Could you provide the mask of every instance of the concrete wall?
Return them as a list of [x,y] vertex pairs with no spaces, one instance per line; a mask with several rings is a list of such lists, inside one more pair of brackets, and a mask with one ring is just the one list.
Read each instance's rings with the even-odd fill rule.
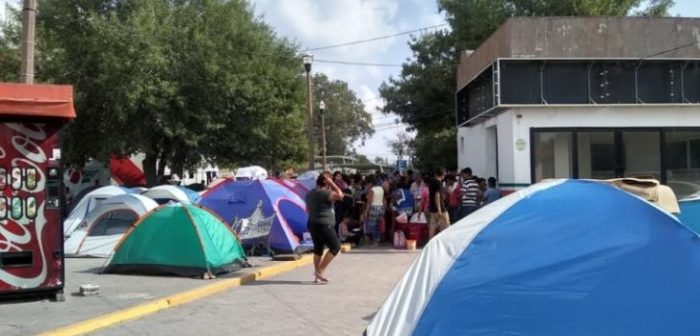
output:
[[[502,183],[511,184],[530,184],[531,155],[530,128],[572,128],[576,127],[609,128],[660,127],[700,127],[700,106],[649,106],[577,106],[531,107],[514,108],[503,111],[485,122],[467,127],[459,127],[457,138],[464,137],[464,148],[458,148],[459,167],[470,166],[478,176],[491,176],[493,171],[490,165],[493,160],[487,156],[487,129],[496,126],[498,137],[498,169],[497,176]],[[639,153],[629,160],[627,169],[635,174],[644,172],[645,168],[651,165],[658,165],[658,140],[638,133],[632,140],[635,145],[628,145],[627,152]],[[564,138],[554,139],[552,150],[561,154],[567,145]],[[556,161],[555,166],[557,176],[570,169],[568,162]],[[589,147],[580,142],[579,149],[583,157]],[[579,172],[583,177],[586,173],[585,169]]]
[[547,17],[541,18],[519,17],[510,19],[505,23],[468,57],[461,57],[457,78],[457,89],[462,88],[489,65],[499,58],[513,57],[518,58],[587,58],[591,59],[610,58],[641,58],[683,45],[695,42],[695,45],[659,55],[658,58],[700,58],[700,18],[605,17]]

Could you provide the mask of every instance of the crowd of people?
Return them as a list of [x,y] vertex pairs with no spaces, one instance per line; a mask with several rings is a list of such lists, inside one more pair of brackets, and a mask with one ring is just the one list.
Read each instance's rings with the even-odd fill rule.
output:
[[[501,192],[497,187],[495,178],[491,177],[487,180],[473,175],[471,168],[465,168],[458,172],[446,173],[444,169],[438,169],[432,174],[417,174],[410,170],[402,174],[396,172],[390,175],[379,172],[367,175],[358,174],[348,175],[338,172],[321,174],[316,181],[316,187],[306,195],[306,202],[309,215],[309,231],[314,243],[315,282],[324,283],[328,281],[324,273],[326,268],[340,250],[340,241],[377,246],[383,241],[392,239],[396,217],[402,214],[409,216],[416,214],[427,222],[429,239],[459,220],[469,215],[478,209],[500,198]],[[323,252],[327,246],[328,252]]]
[[368,175],[358,174],[349,175],[336,171],[331,176],[332,181],[343,192],[343,197],[334,202],[335,229],[341,241],[377,245],[383,241],[392,239],[395,218],[404,212],[409,216],[418,213],[429,224],[429,237],[431,238],[437,233],[482,207],[500,198],[501,193],[497,186],[497,180],[493,177],[486,179],[475,176],[470,168],[465,168],[458,172],[446,172],[442,169],[438,169],[432,174],[425,173],[419,174],[409,170],[402,174],[398,172],[388,174],[377,172]]

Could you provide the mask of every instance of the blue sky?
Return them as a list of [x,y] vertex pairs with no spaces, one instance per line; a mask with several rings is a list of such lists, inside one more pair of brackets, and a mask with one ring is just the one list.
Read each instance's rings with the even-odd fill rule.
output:
[[[257,14],[275,30],[279,36],[286,37],[296,42],[301,46],[310,48],[381,36],[433,25],[444,22],[444,18],[437,13],[436,0],[250,0]],[[394,159],[385,143],[405,127],[393,124],[395,117],[382,115],[377,109],[383,103],[378,96],[378,89],[381,83],[391,76],[396,76],[401,70],[397,67],[353,66],[346,65],[315,63],[312,70],[323,72],[333,79],[339,79],[348,82],[350,86],[366,104],[368,110],[373,116],[378,132],[364,144],[355,144],[358,151],[371,157],[380,156]],[[410,36],[402,36],[394,38],[358,45],[314,52],[315,59],[323,60],[397,64],[404,62],[411,55],[406,43]],[[673,16],[700,17],[700,0],[676,0],[676,4],[672,11]],[[6,3],[20,5],[22,0],[0,0],[0,4]],[[4,16],[4,11],[0,11],[0,17]]]

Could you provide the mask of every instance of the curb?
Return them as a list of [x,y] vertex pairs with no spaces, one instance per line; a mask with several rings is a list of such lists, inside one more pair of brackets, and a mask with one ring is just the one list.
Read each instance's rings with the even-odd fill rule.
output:
[[203,298],[223,291],[232,288],[238,287],[245,284],[277,275],[313,263],[313,256],[307,254],[298,260],[286,262],[262,268],[252,273],[244,274],[240,277],[222,280],[217,282],[159,299],[86,320],[77,323],[38,334],[38,336],[66,336],[79,335],[91,332],[120,323],[139,318],[170,308]]

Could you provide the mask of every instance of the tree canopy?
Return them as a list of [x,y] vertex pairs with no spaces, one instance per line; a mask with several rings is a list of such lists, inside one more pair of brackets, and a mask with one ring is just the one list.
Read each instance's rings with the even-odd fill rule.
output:
[[[346,82],[338,80],[330,80],[325,74],[317,74],[312,78],[313,95],[316,111],[321,100],[326,104],[325,117],[327,155],[346,155],[352,151],[352,144],[358,140],[365,140],[374,133],[371,116],[365,109],[364,104],[348,86]],[[314,113],[314,126],[317,137],[316,143],[320,145],[315,147],[321,154],[321,113]]]
[[[36,66],[37,82],[70,84],[74,86],[77,119],[68,126],[64,135],[64,159],[70,164],[82,165],[88,158],[105,160],[111,156],[145,153],[144,170],[151,184],[167,165],[177,174],[207,161],[227,165],[256,164],[276,168],[301,163],[305,157],[305,87],[302,64],[294,44],[275,35],[271,28],[255,16],[246,0],[38,0]],[[369,116],[362,103],[344,82],[330,80],[322,74],[314,77],[315,97],[325,100],[328,107],[327,122],[329,154],[344,154],[353,141],[364,139],[373,132]],[[17,81],[19,69],[19,13],[15,12],[0,32],[0,81]],[[314,123],[320,127],[318,115]]]
[[468,49],[475,49],[510,17],[519,16],[618,16],[635,15],[658,16],[666,15],[673,4],[673,0],[654,0],[645,2],[641,0],[438,0],[438,9],[444,13],[451,28],[447,30],[440,30],[414,38],[408,43],[413,57],[405,63],[398,77],[391,78],[380,87],[380,94],[386,101],[383,113],[396,113],[402,120],[418,132],[415,140],[416,164],[420,169],[429,170],[440,167],[456,170],[457,148],[454,103],[455,81],[459,52]]

